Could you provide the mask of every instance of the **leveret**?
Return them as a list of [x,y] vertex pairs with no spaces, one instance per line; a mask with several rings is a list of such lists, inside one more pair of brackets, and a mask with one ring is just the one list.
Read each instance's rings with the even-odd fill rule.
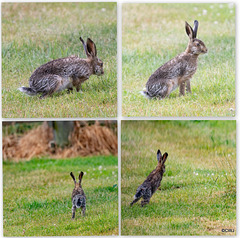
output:
[[77,183],[72,171],[70,174],[74,182],[74,186],[75,184],[72,194],[72,219],[76,218],[75,217],[75,213],[77,208],[81,208],[82,212],[82,215],[85,216],[86,204],[86,197],[81,184],[82,179],[83,175],[83,172],[80,172],[79,176],[79,180]]
[[150,173],[145,181],[137,188],[136,193],[134,197],[134,200],[130,203],[130,207],[131,206],[142,198],[141,205],[142,206],[143,206],[149,203],[151,198],[158,188],[160,187],[164,172],[165,172],[165,163],[168,156],[168,153],[164,152],[163,157],[160,150],[158,150],[157,153],[157,159],[158,163],[155,169]]
[[197,39],[198,21],[194,20],[194,29],[185,21],[185,26],[186,32],[189,38],[189,42],[187,47],[185,51],[169,61],[163,65],[159,68],[151,75],[146,84],[146,90],[140,93],[149,98],[155,98],[162,99],[168,97],[172,91],[173,91],[178,87],[180,87],[180,96],[185,94],[185,87],[190,94],[191,92],[190,80],[195,73],[197,69],[197,62],[199,54],[204,54],[208,51],[203,41]]
[[76,56],[71,56],[54,60],[42,65],[34,71],[29,80],[29,87],[20,87],[19,90],[24,93],[30,96],[41,94],[40,99],[53,94],[53,93],[62,91],[66,89],[70,92],[73,90],[73,87],[76,87],[77,92],[81,89],[81,85],[84,81],[88,80],[91,75],[95,75],[99,76],[104,74],[103,66],[103,62],[97,57],[97,51],[95,43],[88,37],[86,45],[84,41],[80,36],[80,41],[82,42],[84,50],[86,54],[87,58],[83,59]]

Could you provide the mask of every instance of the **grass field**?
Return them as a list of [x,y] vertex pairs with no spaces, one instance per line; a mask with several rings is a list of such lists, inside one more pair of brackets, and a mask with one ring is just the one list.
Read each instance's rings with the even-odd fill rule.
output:
[[[123,116],[133,116],[131,117],[148,116],[235,116],[235,4],[175,4],[123,4],[122,15],[123,13],[122,50],[122,96],[123,100],[122,107],[122,112]],[[155,70],[168,61],[185,50],[189,39],[185,31],[185,20],[192,26],[195,19],[199,20],[198,38],[202,40],[208,49],[208,54],[199,56],[198,65],[198,70],[191,80],[192,94],[183,97],[179,97],[179,89],[177,89],[165,100],[149,100],[142,96],[139,92],[143,90],[148,79]]]
[[[110,156],[106,157],[101,156],[97,157],[92,157],[69,159],[61,159],[57,160],[51,159],[34,159],[30,161],[17,163],[7,162],[3,162],[3,222],[4,236],[71,236],[104,235],[118,235],[118,190],[117,186],[118,180],[117,157]],[[87,198],[86,205],[86,216],[82,217],[79,213],[80,209],[76,211],[76,216],[75,220],[71,220],[71,195],[74,184],[70,174],[71,170],[76,176],[81,170],[86,173],[83,178],[82,185]]]
[[[117,113],[117,19],[116,15],[117,9],[116,3],[3,3],[2,7],[2,116],[5,118],[56,118],[81,117],[85,118],[96,117],[116,117]],[[46,98],[40,101],[38,97],[29,97],[17,90],[21,86],[28,86],[28,81],[33,71],[41,65],[53,59],[65,57],[72,55],[78,55],[82,58],[86,58],[82,44],[79,39],[80,35],[85,40],[89,37],[95,42],[98,53],[98,57],[104,62],[104,75],[100,77],[92,76],[82,86],[83,93],[77,93],[75,89],[71,95],[65,91]]]
[[[121,203],[122,207],[121,212],[121,235],[128,235],[236,235],[236,121],[122,121],[121,178]],[[146,178],[151,171],[156,168],[157,162],[156,155],[158,148],[163,152],[168,152],[168,157],[166,163],[166,171],[164,174],[161,185],[161,191],[158,190],[151,199],[149,204],[142,208],[139,202],[130,207],[129,205],[132,200],[137,188]],[[222,232],[222,229],[234,229],[234,232]]]

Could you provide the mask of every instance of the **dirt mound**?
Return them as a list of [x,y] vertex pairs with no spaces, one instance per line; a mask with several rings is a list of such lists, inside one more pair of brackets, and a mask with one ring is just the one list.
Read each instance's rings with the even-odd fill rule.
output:
[[51,128],[45,123],[38,127],[29,131],[22,136],[11,135],[3,138],[3,160],[13,160],[17,161],[21,159],[30,159],[34,157],[49,156],[53,158],[63,158],[80,156],[99,155],[111,155],[109,154],[117,155],[117,149],[118,145],[117,140],[117,135],[111,129],[106,126],[102,126],[97,123],[93,125],[87,125],[87,124],[83,127],[81,122],[75,122],[73,133],[71,134],[69,139],[70,143],[70,146],[63,148],[51,148],[50,143],[53,139],[53,132]]

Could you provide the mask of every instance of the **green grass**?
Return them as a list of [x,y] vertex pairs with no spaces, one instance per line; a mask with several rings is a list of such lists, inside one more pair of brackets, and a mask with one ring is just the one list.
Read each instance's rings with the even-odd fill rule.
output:
[[[62,236],[113,235],[118,235],[118,190],[117,185],[118,181],[117,174],[117,157],[111,156],[99,156],[97,157],[92,157],[69,159],[34,159],[30,161],[17,163],[7,162],[3,162],[3,224],[4,236]],[[82,185],[87,198],[86,207],[86,217],[80,216],[80,209],[77,211],[75,220],[71,220],[71,195],[74,185],[72,179],[69,174],[72,170],[76,177],[81,170],[86,173],[83,178]]]
[[[2,116],[5,118],[52,118],[59,117],[63,118],[74,117],[116,117],[117,112],[117,30],[116,3],[2,3]],[[40,101],[38,97],[29,97],[16,89],[21,86],[28,86],[28,81],[33,71],[41,65],[53,59],[65,57],[72,55],[78,55],[82,58],[86,58],[82,45],[79,39],[80,35],[85,40],[89,37],[95,42],[98,52],[98,56],[104,63],[104,70],[105,74],[101,77],[93,76],[82,85],[83,93],[77,93],[75,89],[71,95],[65,91],[46,98]]]
[[[236,121],[122,121],[121,176],[121,235],[150,235],[154,236],[159,235],[236,235]],[[139,202],[130,207],[129,205],[132,200],[138,186],[145,180],[148,175],[157,165],[156,154],[158,149],[169,154],[166,163],[166,171],[164,174],[161,185],[161,191],[158,190],[152,197],[149,204],[142,208]],[[222,233],[222,229],[231,229],[235,229],[235,232]]]
[[[122,107],[122,115],[135,117],[144,116],[235,116],[235,6],[231,4],[175,4],[123,4],[122,60],[123,64],[122,69],[122,96],[123,100]],[[188,42],[188,38],[185,32],[185,21],[192,25],[196,18],[199,22],[198,38],[204,42],[208,49],[208,54],[199,56],[198,65],[198,70],[191,80],[192,94],[183,97],[179,97],[179,88],[169,95],[171,96],[164,100],[149,100],[142,96],[139,92],[143,90],[148,79],[155,70],[168,61],[185,50]],[[207,15],[203,15],[203,10],[207,11]]]

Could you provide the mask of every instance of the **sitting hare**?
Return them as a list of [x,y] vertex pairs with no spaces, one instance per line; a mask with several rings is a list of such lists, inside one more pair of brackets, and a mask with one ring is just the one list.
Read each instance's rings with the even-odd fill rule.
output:
[[64,58],[53,60],[41,66],[34,71],[29,80],[29,87],[20,87],[19,90],[25,93],[30,96],[36,95],[41,93],[40,99],[41,99],[48,95],[51,95],[55,92],[59,92],[63,90],[68,89],[68,91],[73,90],[73,85],[78,92],[81,88],[81,84],[89,78],[93,74],[100,76],[100,75],[104,74],[103,67],[103,62],[97,58],[97,52],[96,47],[93,41],[88,37],[86,45],[81,37],[80,37],[82,43],[86,54],[88,59],[82,59],[76,56],[71,56]]
[[162,178],[165,171],[165,162],[168,156],[168,154],[167,153],[161,154],[160,150],[158,150],[157,153],[157,157],[158,163],[156,168],[152,171],[144,182],[138,187],[135,195],[133,200],[130,205],[131,206],[135,203],[142,198],[143,198],[141,205],[143,206],[149,203],[150,199],[155,192],[160,187]]
[[75,217],[75,213],[77,208],[81,208],[82,212],[82,215],[85,216],[86,204],[86,197],[83,190],[81,185],[81,181],[83,176],[83,172],[82,171],[79,175],[79,182],[77,183],[74,176],[72,172],[70,174],[73,179],[75,186],[72,193],[72,219],[76,218]]
[[185,51],[163,65],[159,68],[151,75],[146,84],[146,91],[142,91],[141,93],[148,98],[158,97],[156,98],[161,99],[169,96],[171,92],[175,90],[179,85],[180,89],[180,95],[185,95],[185,83],[188,92],[191,93],[190,82],[191,77],[194,75],[197,69],[197,60],[199,55],[207,53],[207,49],[204,43],[200,40],[196,38],[197,36],[198,22],[196,19],[194,22],[194,29],[185,21],[185,26],[186,32],[189,38],[189,42],[187,47]]

